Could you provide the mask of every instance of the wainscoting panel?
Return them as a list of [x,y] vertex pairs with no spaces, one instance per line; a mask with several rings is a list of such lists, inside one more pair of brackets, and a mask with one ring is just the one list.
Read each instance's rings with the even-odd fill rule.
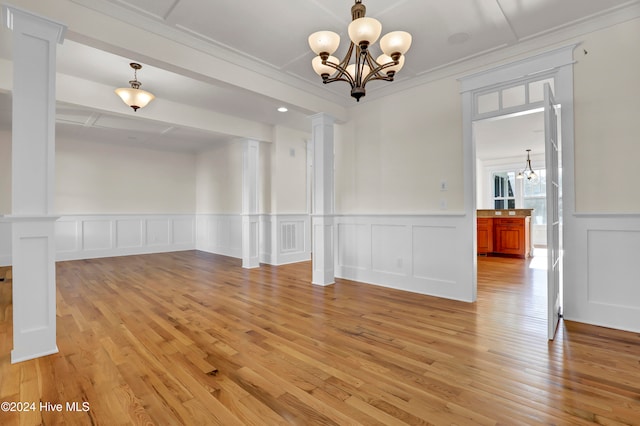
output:
[[465,255],[471,253],[473,249],[469,243],[468,232],[464,214],[453,213],[449,214],[419,215],[339,215],[335,217],[336,229],[336,277],[354,280],[419,293],[466,301],[474,300],[473,277],[473,265],[467,264]]
[[169,239],[170,231],[169,233],[170,222],[162,219],[151,219],[146,221],[146,241],[148,246],[160,246],[169,244]]
[[456,228],[451,226],[412,226],[413,248],[412,252],[413,274],[416,278],[431,281],[437,281],[448,284],[455,285],[455,281],[452,279],[460,262],[456,254]]
[[640,332],[640,245],[640,215],[576,215],[573,219],[575,229],[576,253],[565,253],[565,264],[568,269],[564,281],[564,315],[565,319],[636,332]]
[[176,251],[195,249],[195,219],[193,215],[94,215],[90,216],[63,216],[55,223],[57,260],[72,260],[92,258]]
[[337,251],[337,257],[336,261],[338,265],[342,265],[347,268],[355,269],[368,270],[372,270],[371,235],[370,225],[362,224],[339,223],[336,228],[338,233],[338,241],[340,241]]
[[371,233],[372,271],[385,274],[407,275],[408,270],[405,265],[407,263],[407,249],[410,245],[410,228],[405,225],[390,225],[372,224],[371,229]]
[[139,248],[143,246],[143,237],[144,221],[141,219],[125,219],[116,221],[116,244],[117,248]]
[[260,216],[260,262],[273,265],[279,265],[311,260],[310,230],[309,214],[264,214]]
[[112,231],[112,221],[100,219],[95,220],[91,219],[86,219],[81,222],[82,234],[82,249],[85,251],[108,250],[113,246]]
[[175,218],[172,222],[171,236],[174,244],[193,244],[195,240],[195,223],[194,218],[190,216],[186,218]]
[[238,258],[242,258],[242,216],[239,214],[235,215],[229,214],[200,214],[196,216],[196,249],[203,251]]

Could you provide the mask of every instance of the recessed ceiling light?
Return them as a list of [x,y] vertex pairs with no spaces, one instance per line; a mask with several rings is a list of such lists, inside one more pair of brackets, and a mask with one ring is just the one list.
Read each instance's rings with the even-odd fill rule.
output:
[[288,110],[289,109],[283,106],[281,108],[280,106],[277,110],[277,111],[282,112],[287,112]]
[[451,44],[460,44],[464,43],[470,39],[470,35],[467,33],[461,32],[451,35],[448,39],[448,43]]

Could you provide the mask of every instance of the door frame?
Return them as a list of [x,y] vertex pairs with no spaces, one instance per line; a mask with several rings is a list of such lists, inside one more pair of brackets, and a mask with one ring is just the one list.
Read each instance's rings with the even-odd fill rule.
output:
[[[477,254],[476,225],[477,209],[476,186],[476,147],[473,129],[473,122],[480,118],[476,113],[476,99],[478,95],[507,84],[520,81],[524,82],[538,80],[543,75],[553,76],[555,83],[555,101],[563,107],[560,117],[561,127],[563,181],[562,180],[564,253],[563,259],[567,259],[575,250],[571,236],[574,228],[573,220],[575,209],[574,162],[574,120],[573,97],[573,51],[580,44],[572,44],[460,78],[462,103],[463,147],[463,177],[465,222],[464,227],[468,236],[466,253],[470,256],[469,262],[473,265],[471,281],[471,292],[474,302],[477,298]],[[563,279],[566,283],[571,272],[570,268],[563,267]],[[497,115],[509,114],[505,112]]]

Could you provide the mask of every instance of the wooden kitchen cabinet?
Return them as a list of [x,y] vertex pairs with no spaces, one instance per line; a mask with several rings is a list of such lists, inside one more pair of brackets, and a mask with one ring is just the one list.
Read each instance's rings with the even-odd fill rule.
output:
[[530,217],[518,217],[514,218],[498,218],[494,219],[494,252],[502,254],[513,255],[520,257],[525,258],[530,256]]
[[477,254],[504,255],[514,256],[525,258],[531,256],[530,225],[531,216],[522,216],[518,217],[477,217]]
[[477,254],[488,254],[493,252],[493,243],[494,239],[493,230],[493,218],[482,218],[478,217],[477,220]]

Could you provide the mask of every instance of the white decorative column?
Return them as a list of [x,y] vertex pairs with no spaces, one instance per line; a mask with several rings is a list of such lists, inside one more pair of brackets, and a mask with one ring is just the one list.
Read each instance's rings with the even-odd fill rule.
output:
[[63,42],[66,26],[12,6],[3,6],[3,14],[8,27],[12,30],[13,74],[12,161],[12,214],[4,218],[12,223],[13,315],[13,348],[10,361],[14,363],[47,355],[58,352],[56,341],[56,291],[54,227],[57,217],[53,215],[55,174],[55,103],[56,45]]
[[313,175],[312,250],[312,284],[327,285],[334,283],[334,165],[334,118],[324,113],[312,115]]
[[258,207],[259,203],[258,196],[259,163],[259,142],[251,140],[243,142],[243,163],[242,180],[243,184],[242,193],[242,268],[254,268],[259,267],[259,220]]

